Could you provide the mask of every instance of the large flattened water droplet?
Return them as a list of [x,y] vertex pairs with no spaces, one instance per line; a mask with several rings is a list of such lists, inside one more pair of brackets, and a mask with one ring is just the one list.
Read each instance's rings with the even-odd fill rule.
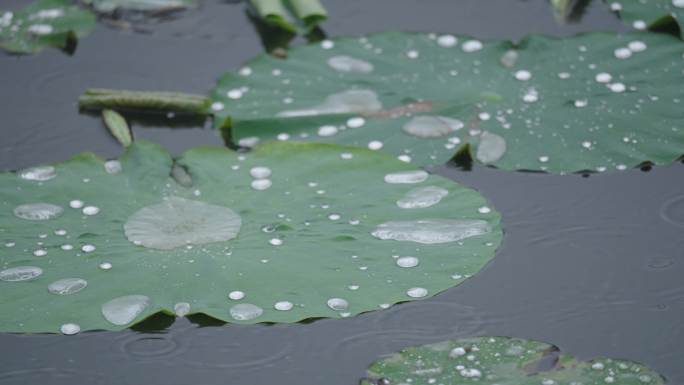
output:
[[107,321],[118,326],[123,326],[129,324],[134,320],[150,305],[151,301],[149,297],[142,295],[129,295],[113,299],[102,305],[102,314]]
[[262,191],[267,189],[271,187],[273,182],[269,179],[255,179],[250,184],[253,189],[258,191]]
[[33,266],[19,266],[0,271],[0,280],[8,282],[15,282],[28,281],[36,278],[41,275],[42,275],[43,271],[41,268]]
[[420,287],[413,287],[415,288],[410,288],[406,293],[409,297],[416,298],[421,298],[426,297],[428,293],[427,289]]
[[374,112],[382,109],[382,103],[380,102],[376,93],[370,90],[349,90],[330,95],[320,104],[304,109],[280,111],[277,115],[279,117],[289,117],[312,116],[327,114],[362,113],[367,112]]
[[233,319],[240,321],[247,321],[255,319],[259,317],[263,314],[263,309],[255,305],[246,303],[234,305],[230,309],[230,314]]
[[371,234],[378,239],[387,240],[408,241],[426,244],[433,244],[453,242],[465,239],[470,237],[482,235],[492,231],[487,221],[479,220],[426,219],[422,220],[406,221],[391,221],[378,225]]
[[264,166],[259,166],[251,168],[249,172],[252,177],[256,179],[265,179],[270,177],[273,171],[269,168]]
[[274,308],[279,311],[288,311],[292,309],[294,305],[292,302],[286,301],[279,301],[274,304]]
[[435,138],[445,136],[464,127],[464,123],[462,121],[442,116],[415,116],[402,127],[403,131],[411,135],[422,138]]
[[419,260],[417,257],[409,256],[404,256],[406,257],[401,257],[397,258],[396,263],[397,266],[404,268],[408,268],[415,267],[419,264]]
[[386,174],[383,180],[387,183],[394,184],[413,184],[420,183],[426,180],[429,175],[426,171],[422,170],[414,170],[410,171],[406,171]]
[[372,72],[374,68],[372,64],[363,60],[344,55],[330,57],[327,62],[330,67],[338,71],[347,73],[351,72],[362,73],[368,73]]
[[41,221],[57,218],[63,214],[64,210],[61,206],[47,203],[32,203],[30,204],[25,204],[17,206],[14,210],[14,215],[19,218],[28,220]]
[[413,189],[407,192],[404,197],[397,201],[397,206],[404,209],[425,208],[432,206],[440,202],[445,197],[448,195],[448,190],[435,186],[427,186]]
[[338,311],[344,311],[348,309],[349,305],[348,301],[344,299],[340,298],[330,298],[327,302],[328,307],[333,310]]
[[46,181],[52,179],[56,177],[56,169],[52,166],[38,166],[21,170],[17,173],[20,178],[25,180],[38,181]]
[[131,216],[124,225],[124,229],[127,239],[135,244],[154,249],[167,250],[190,244],[203,244],[230,240],[236,237],[241,227],[241,219],[239,215],[229,208],[172,196],[164,202],[142,208]]
[[476,158],[483,163],[487,164],[499,160],[506,153],[506,142],[504,138],[496,134],[491,133],[485,130],[480,137],[480,142],[477,149]]
[[82,290],[87,287],[87,281],[83,279],[79,278],[66,278],[53,282],[47,286],[50,293],[61,295],[69,295],[74,294]]
[[61,333],[65,335],[73,335],[78,334],[81,330],[80,326],[78,324],[70,323],[66,323],[68,324],[63,324],[60,328]]

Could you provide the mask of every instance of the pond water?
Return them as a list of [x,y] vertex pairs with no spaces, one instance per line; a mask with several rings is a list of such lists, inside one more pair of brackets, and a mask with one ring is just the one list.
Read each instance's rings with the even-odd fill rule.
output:
[[[380,356],[408,346],[478,335],[505,335],[545,341],[583,359],[601,356],[636,360],[662,373],[672,384],[684,383],[684,283],[684,165],[680,162],[645,172],[638,169],[584,177],[580,175],[561,176],[503,171],[477,166],[466,172],[452,165],[433,167],[431,171],[478,189],[502,215],[505,237],[496,258],[481,272],[458,287],[431,298],[349,318],[290,325],[225,326],[206,320],[158,317],[128,331],[80,333],[74,336],[0,334],[0,384],[251,384],[356,384],[368,365]],[[76,99],[86,87],[130,88],[204,93],[213,86],[216,76],[263,51],[258,37],[244,13],[244,4],[206,0],[204,6],[166,23],[150,25],[146,33],[125,32],[99,25],[94,33],[81,41],[73,58],[53,49],[36,56],[0,56],[0,69],[4,75],[0,95],[3,114],[0,169],[7,170],[63,160],[86,149],[107,157],[116,157],[121,149],[95,116],[77,114]],[[596,0],[577,24],[557,25],[545,0],[373,0],[324,1],[332,17],[324,26],[329,36],[353,35],[386,30],[434,31],[473,35],[478,38],[517,38],[530,33],[569,35],[582,31],[625,30],[621,23]],[[222,144],[216,132],[175,118],[162,123],[134,120],[134,135],[164,144],[175,154],[198,144]],[[23,1],[5,0],[2,6],[18,7]]]

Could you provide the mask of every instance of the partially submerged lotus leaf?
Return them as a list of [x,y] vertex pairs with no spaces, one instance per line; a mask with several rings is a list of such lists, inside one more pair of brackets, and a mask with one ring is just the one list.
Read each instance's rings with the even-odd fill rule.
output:
[[396,354],[373,363],[368,370],[368,377],[361,382],[362,385],[408,384],[417,385],[442,384],[464,384],[475,383],[483,385],[508,384],[525,385],[552,385],[571,384],[594,385],[616,384],[627,385],[660,385],[665,383],[664,378],[656,372],[640,364],[631,361],[603,358],[586,361],[582,361],[563,353],[555,346],[536,341],[504,337],[477,337],[407,348]]
[[35,53],[50,46],[72,51],[75,47],[78,38],[85,36],[95,27],[95,15],[88,10],[82,9],[68,0],[40,0],[17,12],[0,12],[0,46],[11,53]]
[[399,302],[428,297],[456,285],[477,272],[492,258],[502,236],[498,215],[477,192],[394,159],[388,155],[364,149],[325,144],[288,142],[261,145],[246,155],[223,148],[196,148],[173,161],[165,150],[151,143],[134,142],[119,160],[103,161],[91,154],[82,154],[67,162],[0,175],[0,332],[56,332],[73,333],[79,330],[122,329],[160,311],[183,316],[200,312],[221,320],[240,323],[293,322],[315,317],[344,317],[386,307]]
[[345,38],[294,48],[286,61],[262,55],[236,72],[224,75],[213,92],[212,112],[226,129],[226,135],[240,145],[249,146],[266,139],[319,141],[361,146],[389,152],[404,161],[420,165],[446,163],[466,142],[472,146],[472,157],[482,163],[510,170],[541,170],[555,173],[628,169],[648,161],[658,164],[669,164],[684,153],[684,87],[684,47],[679,40],[667,35],[635,32],[622,35],[594,33],[561,39],[533,35],[517,44],[505,41],[482,42],[471,38],[448,35],[400,33],[385,33],[359,38]]
[[604,0],[609,6],[612,11],[618,13],[620,18],[637,30],[643,30],[647,29],[658,30],[667,30],[673,24],[684,39],[684,0]]

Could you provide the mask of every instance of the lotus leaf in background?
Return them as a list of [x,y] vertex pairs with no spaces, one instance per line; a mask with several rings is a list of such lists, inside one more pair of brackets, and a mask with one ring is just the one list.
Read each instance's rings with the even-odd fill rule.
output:
[[619,14],[620,18],[630,25],[634,28],[640,30],[650,29],[655,30],[667,30],[672,26],[676,26],[681,37],[684,37],[684,0],[618,0],[614,1],[608,0],[604,0],[608,3],[611,10]]
[[36,53],[47,47],[55,47],[71,52],[75,49],[78,38],[88,35],[94,27],[96,19],[94,14],[75,5],[70,0],[40,0],[17,12],[5,11],[0,13],[0,46],[9,52],[23,54]]
[[477,192],[438,176],[430,175],[388,155],[364,149],[317,143],[275,143],[262,145],[246,155],[223,148],[198,148],[189,150],[175,161],[158,145],[135,141],[118,161],[104,161],[88,153],[59,164],[0,174],[0,332],[76,332],[80,330],[123,329],[159,311],[179,315],[203,313],[220,320],[239,323],[292,322],[319,317],[344,317],[438,294],[477,273],[493,256],[501,240],[500,217]]
[[100,13],[111,13],[119,11],[150,12],[170,12],[182,10],[191,7],[196,6],[196,0],[80,0],[81,2],[90,6],[96,11]]
[[640,364],[631,361],[603,358],[586,361],[582,361],[563,353],[555,346],[536,341],[504,337],[478,337],[407,348],[398,353],[373,363],[368,370],[369,378],[362,380],[361,385],[413,384],[413,385],[477,383],[483,385],[508,384],[525,385],[540,385],[571,384],[594,385],[616,384],[627,385],[661,385],[665,383],[664,378],[654,371]]
[[684,47],[679,40],[669,35],[636,32],[624,34],[592,33],[562,39],[533,35],[516,44],[506,41],[483,42],[463,36],[403,33],[385,33],[359,38],[343,38],[294,48],[285,61],[262,54],[239,70],[224,75],[211,95],[217,124],[228,122],[227,134],[236,142],[249,147],[260,140],[289,139],[327,142],[381,149],[418,165],[437,164],[447,161],[467,142],[473,150],[473,157],[485,164],[509,170],[540,170],[556,173],[626,169],[648,162],[670,164],[684,153],[684,87]]

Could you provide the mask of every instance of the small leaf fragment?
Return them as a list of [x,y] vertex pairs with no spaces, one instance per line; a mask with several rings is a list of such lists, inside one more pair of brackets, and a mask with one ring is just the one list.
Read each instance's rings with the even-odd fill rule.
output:
[[133,141],[131,131],[124,117],[116,111],[109,109],[102,110],[102,117],[105,124],[111,133],[119,142],[122,146],[127,147],[131,145]]

